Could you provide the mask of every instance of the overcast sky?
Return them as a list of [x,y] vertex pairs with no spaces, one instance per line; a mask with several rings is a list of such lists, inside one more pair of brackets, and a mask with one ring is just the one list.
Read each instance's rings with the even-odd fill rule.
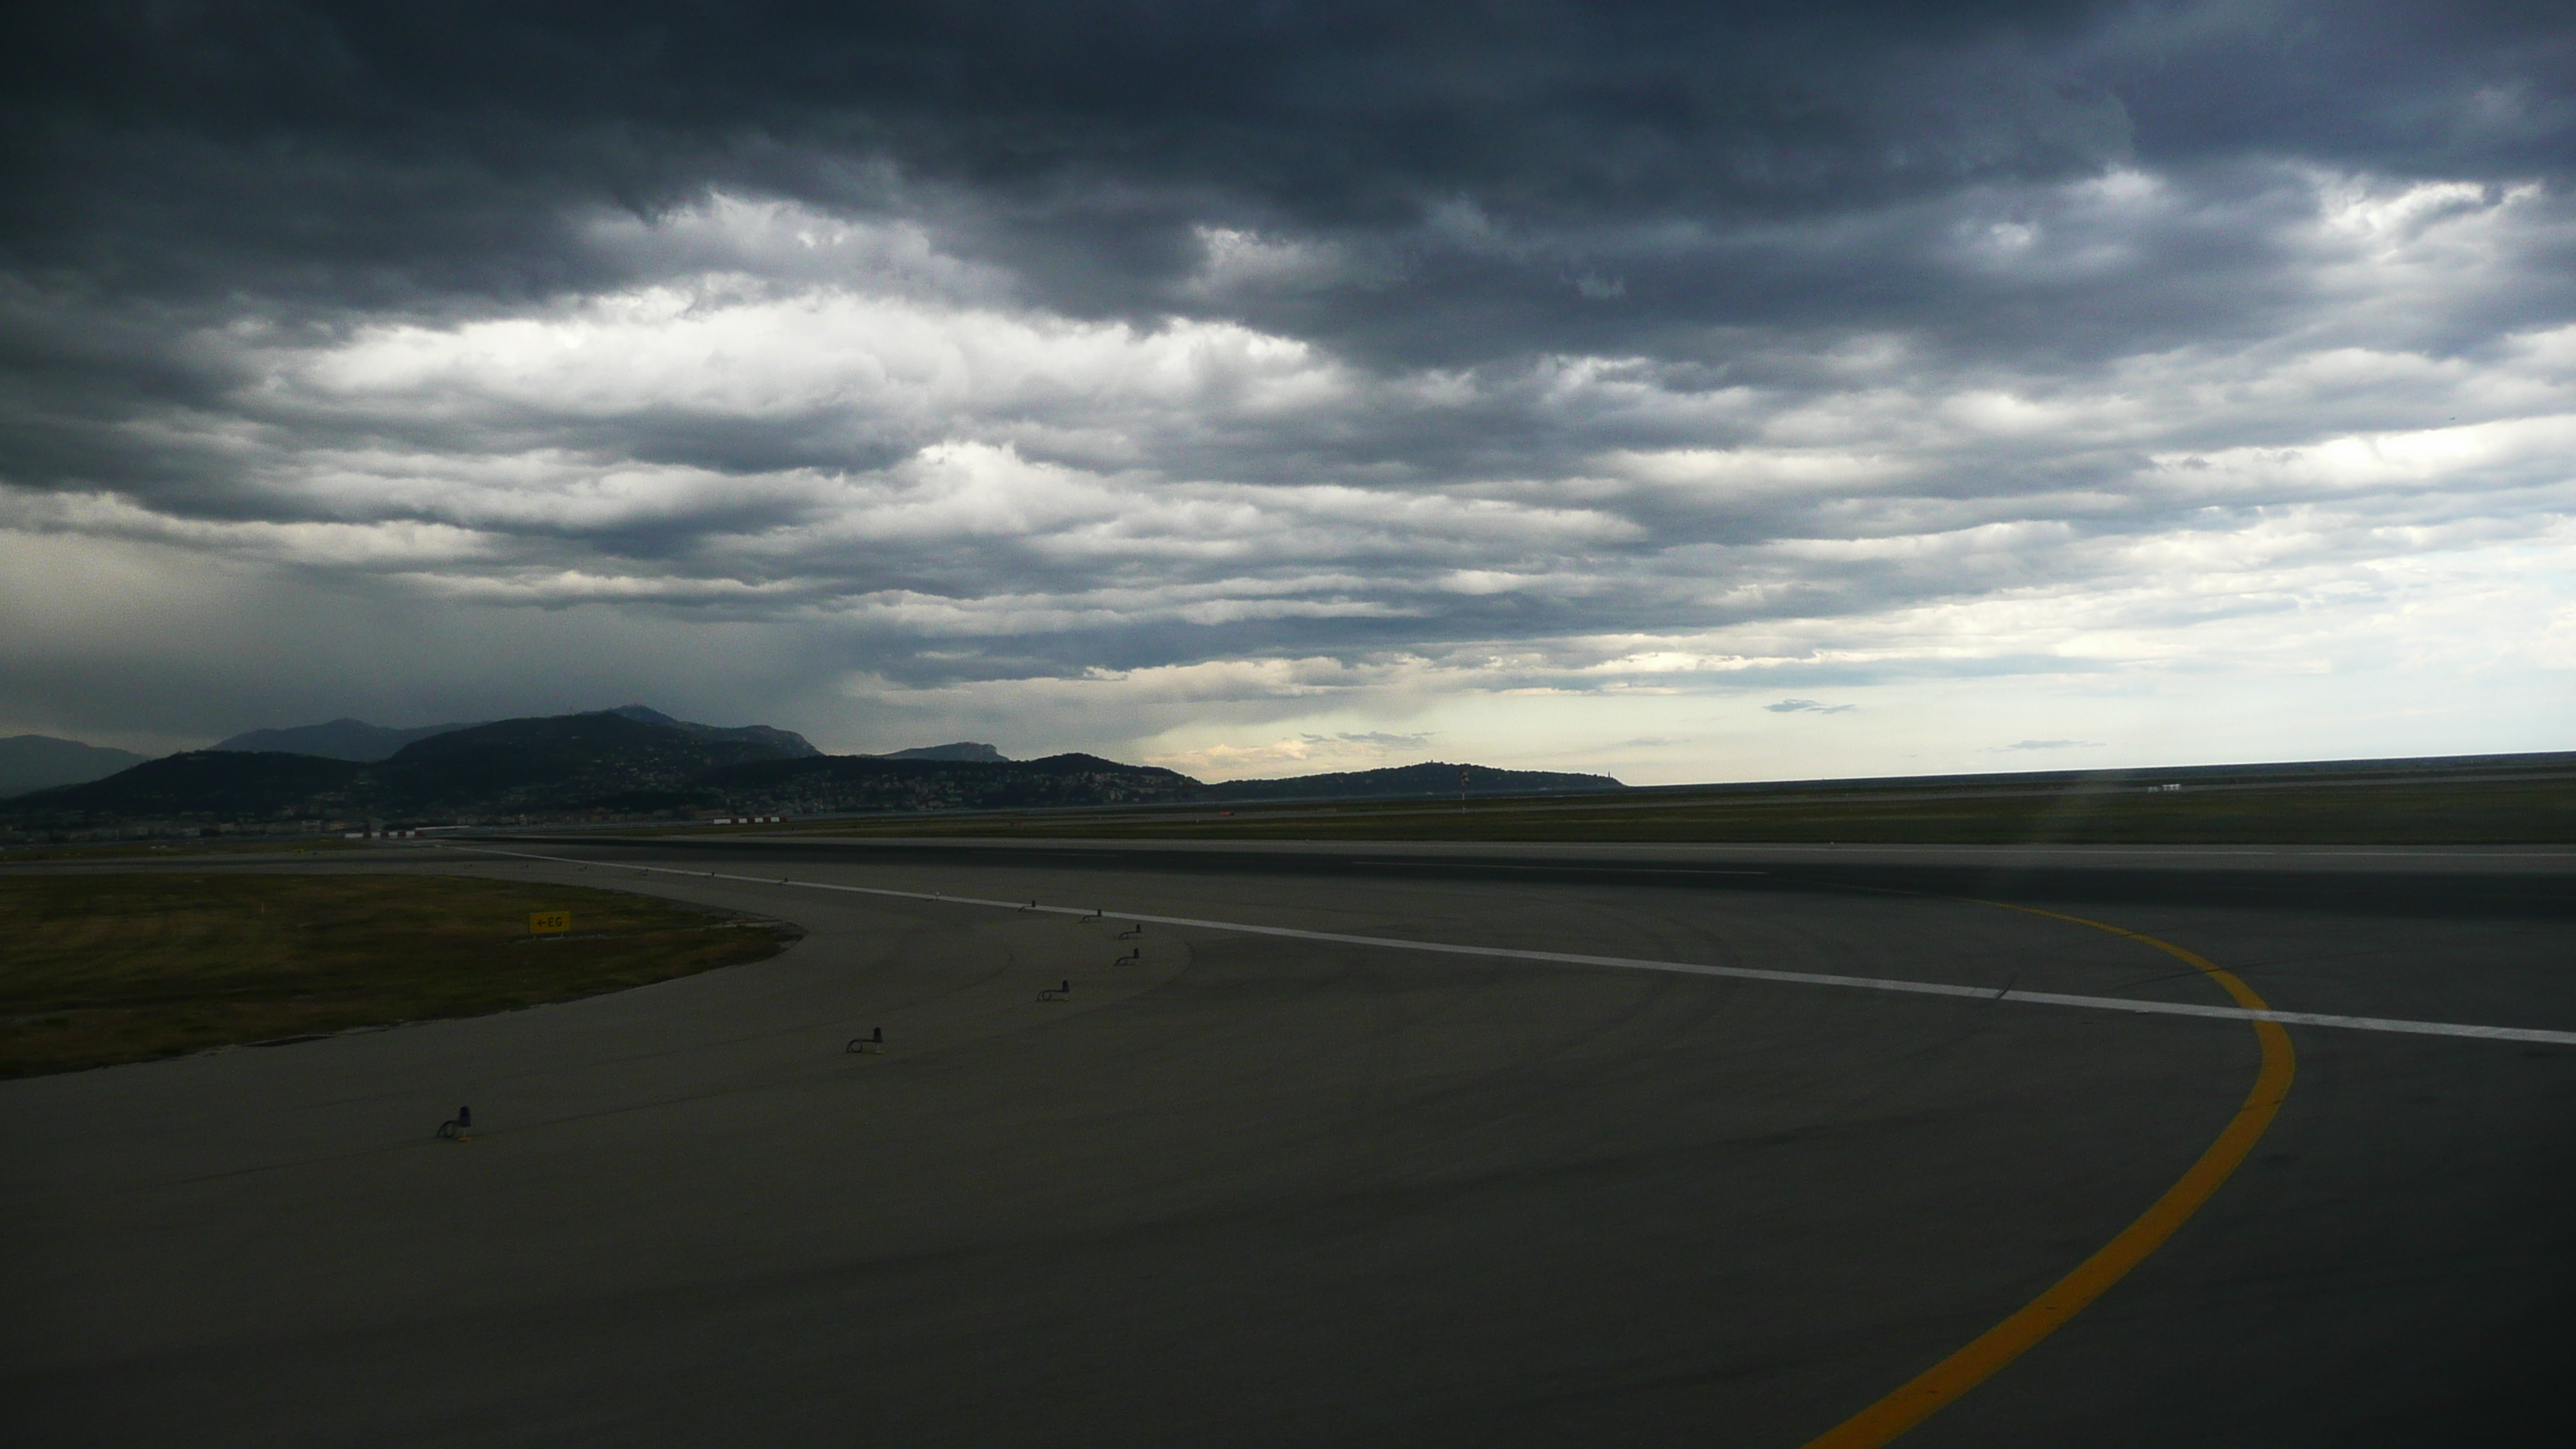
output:
[[158,750],[346,714],[398,725],[644,703],[714,724],[777,723],[838,752],[987,739],[1018,757],[1077,748],[1221,779],[1456,758],[1657,782],[2576,748],[2576,21],[2525,4],[943,4],[16,6],[0,46],[0,727]]

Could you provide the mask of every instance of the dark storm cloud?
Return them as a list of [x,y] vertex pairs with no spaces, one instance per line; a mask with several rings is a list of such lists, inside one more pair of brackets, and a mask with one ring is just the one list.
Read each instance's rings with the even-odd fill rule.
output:
[[[1978,192],[2087,175],[2128,158],[2185,170],[2284,155],[2399,174],[2562,176],[2576,114],[2569,30],[2532,7],[1947,5],[1473,7],[1018,5],[315,6],[170,4],[22,9],[0,57],[14,183],[0,194],[0,244],[18,276],[73,300],[127,295],[328,318],[338,309],[476,310],[620,282],[621,259],[581,235],[598,208],[658,215],[724,186],[847,211],[935,215],[953,249],[1003,264],[1036,302],[1072,315],[1220,314],[1388,358],[1454,366],[1554,349],[1761,368],[1723,328],[1912,326],[2057,349],[2225,316],[2250,329],[2248,275],[2266,268],[2250,195],[2167,221],[2156,285],[2107,290],[2084,272],[1984,287],[1925,251],[1924,233],[1976,221]],[[1216,298],[1185,295],[1215,224],[1335,247],[1346,274]]]
[[[164,4],[19,10],[0,38],[0,532],[179,552],[491,611],[602,609],[785,632],[781,669],[924,689],[1322,658],[1347,671],[1449,670],[1527,689],[1590,689],[1610,671],[1799,670],[1751,688],[1835,688],[1889,671],[2045,668],[2038,627],[1938,615],[2085,592],[2161,629],[2280,612],[2397,544],[2526,537],[2569,504],[2552,417],[2575,378],[2552,331],[2575,315],[2576,28],[2524,6],[2225,4],[1245,6],[966,5],[309,6]],[[2350,437],[2457,426],[2451,443],[2346,447]],[[2173,581],[2221,575],[2253,581],[2215,600]]]
[[20,179],[9,195],[9,239],[20,256],[118,287],[231,287],[246,273],[344,296],[578,285],[584,252],[563,245],[562,208],[600,203],[654,212],[724,183],[859,207],[888,200],[881,159],[983,211],[993,246],[1062,302],[1127,307],[1196,262],[1191,227],[1215,218],[1312,234],[1411,238],[1443,204],[1470,201],[1492,244],[1453,268],[1458,289],[1524,275],[1534,245],[1558,266],[1642,223],[1828,214],[1983,182],[2060,179],[2136,154],[2163,165],[2279,153],[2405,172],[2555,174],[2564,166],[2576,52],[2540,6],[1640,5],[636,5],[628,6],[147,4],[22,9],[0,70]]

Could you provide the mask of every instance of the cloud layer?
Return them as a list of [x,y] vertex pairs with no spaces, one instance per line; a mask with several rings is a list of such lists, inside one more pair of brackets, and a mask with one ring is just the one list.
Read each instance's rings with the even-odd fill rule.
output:
[[2551,747],[2576,677],[2576,207],[2570,204],[2576,30],[2508,8],[2229,6],[1804,7],[1795,19],[1657,6],[1410,14],[1309,7],[1180,18],[1118,7],[622,10],[600,22],[308,6],[153,7],[22,18],[0,116],[27,165],[0,210],[0,653],[11,726],[162,744],[352,711],[401,723],[650,699],[700,718],[767,718],[847,749],[990,737],[1015,750],[1086,747],[1220,775],[1364,766],[1440,753],[1664,778],[1973,766],[1975,753],[2059,745],[2124,759]]

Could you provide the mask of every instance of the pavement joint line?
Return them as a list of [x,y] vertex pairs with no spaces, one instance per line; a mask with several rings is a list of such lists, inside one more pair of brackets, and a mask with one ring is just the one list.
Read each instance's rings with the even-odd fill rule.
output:
[[[2260,1022],[2382,1033],[2556,1045],[2576,1045],[2576,1031],[2452,1023],[2022,990],[1997,991],[1984,986],[1702,964],[1381,937],[1121,911],[1117,919],[1266,936],[1438,954],[1608,968],[1919,995],[2233,1021]],[[1031,903],[929,892],[739,875],[665,867],[629,867],[657,874],[774,886],[782,885],[895,899],[1031,911]],[[450,848],[580,866],[597,862],[478,846]],[[1091,907],[1037,906],[1037,913],[1079,917],[1091,914]]]

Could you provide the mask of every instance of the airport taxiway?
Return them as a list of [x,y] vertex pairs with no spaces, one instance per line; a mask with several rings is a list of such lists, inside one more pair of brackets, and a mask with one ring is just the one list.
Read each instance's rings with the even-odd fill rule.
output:
[[[2093,919],[2200,953],[2285,1010],[2576,1031],[2576,874],[2553,852],[2067,854],[1642,848],[1012,846],[669,841],[495,844],[584,862],[405,851],[301,869],[432,869],[634,889],[783,916],[808,934],[776,960],[557,1007],[0,1085],[0,1219],[11,1241],[2,1408],[14,1443],[711,1443],[852,1435],[928,1444],[1804,1444],[2018,1311],[2172,1189],[2241,1113],[2264,1059],[2250,1022],[2049,1006],[2010,992],[2228,1005],[2208,976]],[[2296,1074],[2251,1153],[2163,1244],[2062,1328],[1907,1435],[1906,1445],[2551,1442],[2576,1264],[2576,1047],[2291,1026]],[[1121,915],[1977,988],[1956,998],[1451,954],[1156,923],[1122,939]],[[1102,910],[1102,920],[819,888],[825,884]],[[429,1135],[462,1102],[482,1129],[462,1146]],[[884,1055],[843,1050],[882,1026]]]

